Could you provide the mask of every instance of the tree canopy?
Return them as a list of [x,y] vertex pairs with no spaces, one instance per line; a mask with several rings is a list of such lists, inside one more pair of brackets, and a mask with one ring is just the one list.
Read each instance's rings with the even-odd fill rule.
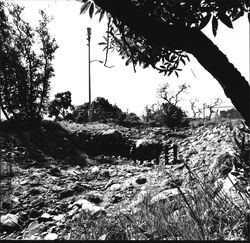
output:
[[[106,55],[109,49],[116,49],[122,57],[127,59],[126,64],[132,63],[134,67],[139,64],[145,67],[151,66],[163,73],[168,75],[175,73],[178,77],[178,72],[181,71],[181,65],[189,61],[188,53],[192,54],[198,61],[221,85],[225,93],[245,119],[249,124],[249,84],[241,75],[237,69],[229,62],[227,58],[201,30],[211,21],[213,34],[216,35],[219,24],[223,24],[230,28],[233,28],[233,21],[247,14],[250,21],[250,0],[191,0],[187,1],[161,0],[156,1],[150,0],[125,0],[121,1],[113,0],[82,0],[83,4],[81,9],[81,13],[85,13],[88,9],[91,18],[94,14],[100,14],[100,20],[106,12],[109,20],[107,35],[105,42],[99,44],[106,44]],[[235,88],[242,94],[240,98]],[[224,70],[228,70],[226,74]]]
[[70,103],[72,102],[71,98],[71,94],[72,93],[69,91],[58,93],[55,95],[55,99],[51,101],[48,107],[49,117],[55,116],[56,120],[65,120],[69,118],[71,118],[72,113],[74,110],[74,106]]
[[49,34],[48,25],[51,19],[44,11],[40,11],[40,19],[36,28],[32,28],[29,23],[23,19],[23,12],[24,8],[18,5],[10,4],[0,1],[0,89],[0,106],[7,119],[28,120],[33,120],[40,119],[42,115],[46,110],[49,98],[50,83],[50,79],[54,74],[52,63],[57,46],[54,38]]

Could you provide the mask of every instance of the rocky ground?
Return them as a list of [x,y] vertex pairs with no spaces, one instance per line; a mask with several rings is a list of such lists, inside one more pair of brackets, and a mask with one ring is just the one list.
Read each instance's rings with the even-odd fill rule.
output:
[[[120,208],[134,210],[144,191],[149,191],[152,195],[152,202],[156,202],[161,198],[175,193],[171,182],[175,181],[178,186],[185,188],[189,175],[187,167],[203,178],[216,178],[214,183],[220,183],[227,192],[233,188],[232,182],[240,184],[240,188],[247,196],[250,190],[245,170],[234,160],[239,155],[239,151],[233,139],[233,128],[225,124],[211,125],[172,131],[166,128],[150,128],[144,129],[126,128],[112,125],[96,124],[86,126],[64,123],[63,126],[70,131],[71,135],[84,130],[91,132],[98,130],[105,130],[111,127],[118,130],[127,136],[134,139],[145,137],[158,140],[171,145],[178,144],[178,163],[173,164],[172,151],[169,155],[169,161],[165,165],[165,156],[162,152],[159,166],[149,162],[139,165],[126,158],[111,156],[96,156],[80,155],[83,160],[79,160],[79,153],[74,158],[68,155],[73,151],[68,148],[75,146],[68,141],[69,137],[60,138],[66,141],[56,153],[64,155],[55,157],[53,153],[45,153],[42,147],[32,149],[15,134],[0,134],[1,164],[1,211],[0,239],[70,239],[72,228],[68,222],[78,218],[83,211],[92,216],[101,214],[110,215]],[[235,200],[239,200],[238,194],[234,193]],[[65,154],[66,146],[69,151]],[[250,141],[248,136],[245,141]]]

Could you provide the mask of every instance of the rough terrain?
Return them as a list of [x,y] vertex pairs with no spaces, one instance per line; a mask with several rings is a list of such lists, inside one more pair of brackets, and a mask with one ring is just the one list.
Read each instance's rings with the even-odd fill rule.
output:
[[[235,158],[239,155],[239,151],[233,139],[233,129],[225,124],[203,126],[172,131],[166,128],[147,128],[143,129],[127,128],[103,124],[95,124],[86,126],[73,124],[62,124],[71,133],[65,138],[63,131],[57,142],[53,141],[55,148],[41,135],[34,144],[31,138],[27,139],[31,135],[4,134],[0,133],[1,165],[1,205],[0,210],[1,214],[0,239],[69,239],[72,229],[68,222],[79,217],[79,212],[85,211],[93,216],[103,213],[109,215],[113,213],[119,208],[128,210],[136,208],[137,202],[144,191],[150,191],[156,202],[164,194],[173,193],[173,181],[184,188],[189,176],[185,162],[192,171],[205,178],[209,178],[213,175],[217,178],[214,184],[220,182],[227,192],[234,188],[232,182],[238,183],[245,193],[250,188],[243,168],[235,162]],[[76,133],[85,131],[92,132],[99,130],[106,130],[111,127],[117,129],[128,137],[134,139],[145,137],[163,142],[171,145],[175,143],[178,147],[178,163],[173,164],[172,151],[169,155],[169,161],[165,165],[165,154],[162,153],[159,166],[147,161],[142,165],[135,164],[132,160],[118,156],[105,156],[101,155],[95,156],[86,155],[78,148],[76,153],[74,149],[75,143],[70,141]],[[234,192],[235,201],[240,200],[238,194]],[[51,151],[58,150],[55,154]]]

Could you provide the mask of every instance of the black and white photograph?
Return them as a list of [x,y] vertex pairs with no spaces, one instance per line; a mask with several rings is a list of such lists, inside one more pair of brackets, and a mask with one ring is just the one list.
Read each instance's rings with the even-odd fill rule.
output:
[[0,0],[0,240],[55,240],[112,241],[250,241],[250,0]]

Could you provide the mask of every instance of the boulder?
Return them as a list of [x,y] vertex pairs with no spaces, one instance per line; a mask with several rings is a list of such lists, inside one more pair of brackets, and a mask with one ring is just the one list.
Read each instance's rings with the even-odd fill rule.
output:
[[17,216],[13,214],[9,213],[5,215],[2,215],[0,218],[0,225],[2,229],[8,232],[11,232],[19,228],[19,220],[18,216]]
[[148,180],[144,177],[140,176],[136,179],[136,183],[139,184],[145,184],[147,181]]
[[73,204],[74,206],[76,205],[80,206],[82,212],[83,212],[90,215],[91,216],[92,216],[99,213],[106,213],[104,208],[102,207],[97,206],[85,199],[80,199]]
[[179,192],[177,188],[172,188],[174,189],[169,189],[162,192],[161,192],[155,196],[151,199],[150,203],[153,204],[161,202],[171,201],[173,201],[171,200],[179,195]]
[[130,157],[135,163],[137,159],[138,161],[139,159],[141,165],[145,160],[150,161],[154,159],[156,159],[156,164],[159,164],[160,156],[161,153],[163,149],[163,145],[160,143],[154,140],[148,140],[144,138],[145,139],[140,139],[136,141],[134,145],[132,147],[130,153]]
[[37,220],[32,221],[28,226],[27,229],[23,232],[22,239],[23,240],[34,240],[38,238],[34,236],[37,235],[39,233],[41,225]]
[[57,240],[58,239],[58,235],[55,233],[49,233],[45,236],[44,240]]
[[111,155],[120,155],[122,149],[123,141],[123,137],[122,133],[115,129],[109,129],[105,131],[100,131],[95,134],[93,143],[94,148],[92,149],[94,150],[96,154]]

